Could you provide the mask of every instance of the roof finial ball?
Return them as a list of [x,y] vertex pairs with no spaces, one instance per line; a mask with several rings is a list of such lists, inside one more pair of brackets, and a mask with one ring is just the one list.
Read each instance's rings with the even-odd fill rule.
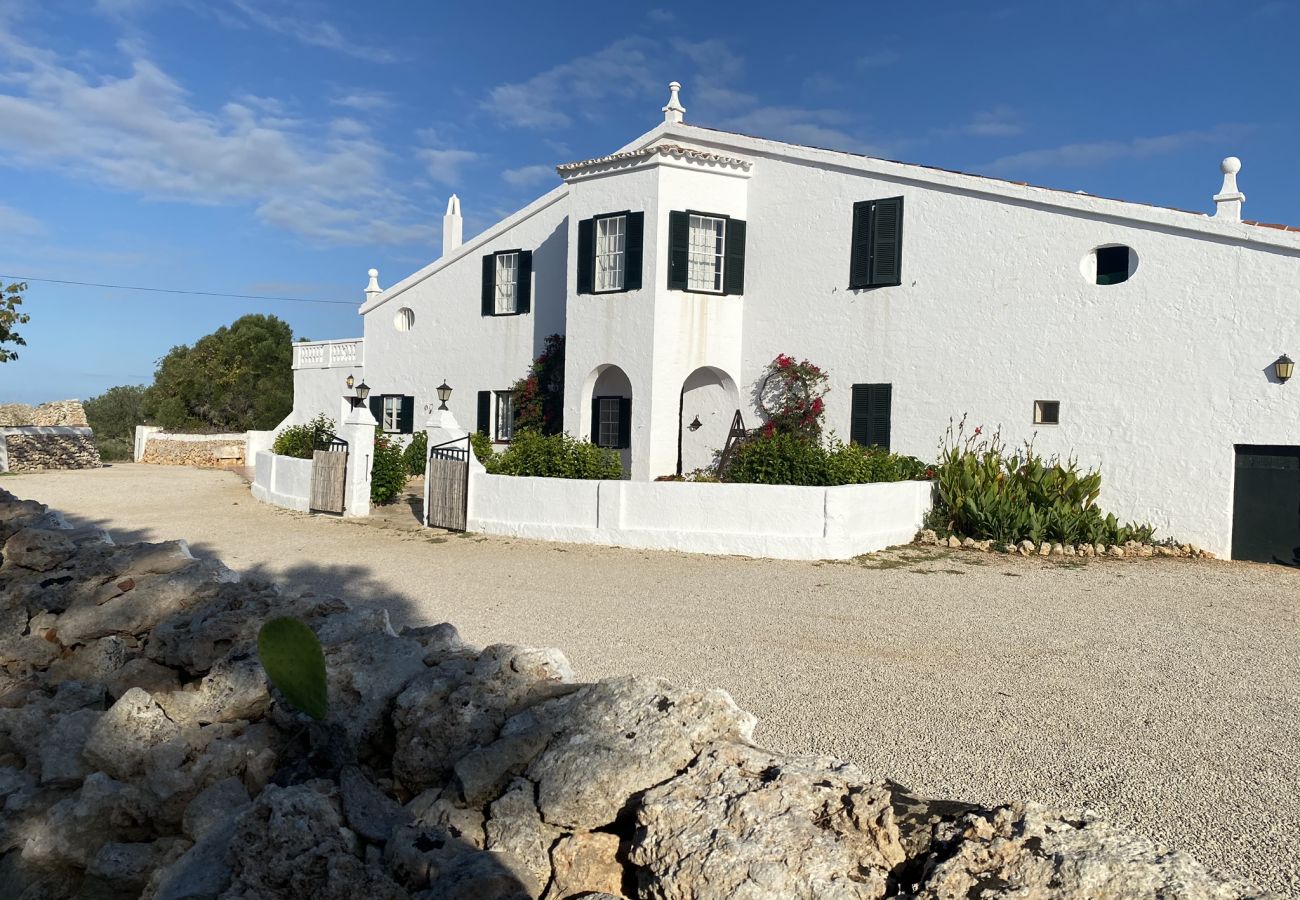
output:
[[1215,217],[1233,221],[1241,221],[1241,210],[1245,197],[1240,191],[1237,184],[1236,177],[1242,166],[1240,159],[1233,155],[1222,160],[1221,165],[1221,170],[1223,174],[1223,184],[1220,191],[1214,198],[1216,205]]
[[378,283],[378,270],[372,267],[368,272],[369,281],[365,291],[366,296],[369,301],[383,292]]
[[662,108],[665,123],[672,124],[683,124],[685,109],[679,98],[679,93],[681,86],[680,82],[674,81],[669,84],[670,96],[668,104]]

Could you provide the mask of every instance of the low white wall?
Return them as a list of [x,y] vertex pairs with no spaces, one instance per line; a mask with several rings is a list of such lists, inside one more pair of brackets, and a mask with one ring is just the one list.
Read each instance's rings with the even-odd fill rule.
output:
[[247,434],[245,461],[255,460],[258,453],[271,450],[277,433],[275,430],[261,431],[250,430]]
[[704,553],[792,559],[845,559],[913,540],[932,504],[932,482],[903,482],[842,486],[833,488],[673,482],[593,481],[497,476],[471,470],[468,503],[468,530],[549,540]]
[[255,458],[255,477],[251,487],[252,496],[260,501],[303,512],[309,512],[312,465],[312,461],[273,454],[268,449],[258,453]]

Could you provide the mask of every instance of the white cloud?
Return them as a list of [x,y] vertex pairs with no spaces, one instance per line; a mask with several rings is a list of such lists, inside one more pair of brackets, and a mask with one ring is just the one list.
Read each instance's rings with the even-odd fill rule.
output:
[[337,92],[329,99],[332,104],[352,109],[361,112],[367,112],[388,109],[395,105],[391,95],[381,91],[362,89],[352,89]]
[[286,7],[287,3],[273,3],[266,0],[230,0],[231,7],[243,15],[248,23],[291,38],[305,45],[317,47],[376,62],[396,62],[399,57],[389,50],[360,43],[345,35],[334,25],[322,19],[311,10],[301,9],[297,12],[269,12],[267,7]]
[[1007,137],[1021,134],[1024,130],[1017,113],[1012,107],[1002,105],[989,110],[976,113],[972,118],[961,130],[967,134],[980,137]]
[[557,179],[557,174],[555,168],[549,165],[531,165],[518,168],[509,169],[502,172],[502,178],[508,183],[517,187],[527,187]]
[[52,53],[35,47],[0,27],[0,140],[0,161],[12,166],[59,171],[72,177],[157,199],[207,204],[249,203],[263,221],[315,239],[350,243],[431,240],[432,228],[407,219],[425,215],[388,186],[383,166],[389,155],[362,124],[350,121],[322,131],[281,115],[281,105],[268,98],[240,98],[211,111],[196,107],[185,88],[145,57],[128,57],[129,75],[89,74],[82,60],[68,64]]
[[597,52],[553,67],[523,82],[498,85],[490,90],[483,106],[502,123],[510,126],[534,129],[554,129],[569,126],[580,116],[590,116],[593,104],[606,99],[626,99],[643,96],[652,91],[655,83],[649,74],[658,45],[650,39],[633,37],[619,40]]
[[44,235],[49,232],[47,226],[40,220],[16,208],[0,203],[0,232],[10,237],[17,236],[35,237]]
[[867,53],[857,58],[854,63],[859,70],[888,67],[900,61],[902,57],[900,53],[892,49],[885,48]]
[[841,127],[851,124],[851,117],[840,111],[828,109],[810,109],[788,106],[763,106],[725,120],[722,127],[737,132],[817,147],[863,153],[872,153],[872,147]]
[[1094,166],[1125,159],[1144,159],[1175,152],[1190,146],[1220,142],[1238,137],[1250,129],[1246,126],[1234,125],[1220,125],[1208,131],[1186,131],[1152,137],[1066,144],[1058,147],[1026,151],[1001,157],[981,169],[994,172],[1008,172],[1055,167],[1070,168]]
[[480,155],[472,151],[457,149],[426,149],[417,151],[417,155],[425,161],[427,174],[435,181],[450,185],[459,184],[462,178],[461,170],[464,166],[477,160]]
[[662,8],[653,8],[647,13],[647,17],[652,23],[663,25],[667,25],[675,23],[677,19],[676,15],[672,11]]

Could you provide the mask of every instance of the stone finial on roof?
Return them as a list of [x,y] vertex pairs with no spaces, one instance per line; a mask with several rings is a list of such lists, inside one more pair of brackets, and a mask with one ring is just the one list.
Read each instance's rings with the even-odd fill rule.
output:
[[368,270],[369,280],[365,292],[367,302],[372,301],[383,292],[378,283],[378,269],[372,268]]
[[1241,221],[1241,210],[1246,196],[1238,188],[1236,177],[1241,168],[1241,161],[1236,157],[1227,157],[1220,163],[1224,178],[1220,192],[1213,197],[1216,207],[1215,218],[1221,218],[1230,221]]
[[443,257],[460,247],[463,241],[463,220],[461,216],[460,202],[457,195],[452,194],[449,199],[446,213],[444,216],[442,236],[443,246]]
[[679,124],[683,122],[685,110],[679,99],[679,92],[682,85],[678,82],[674,81],[669,84],[670,96],[668,104],[662,108],[665,123],[672,124]]

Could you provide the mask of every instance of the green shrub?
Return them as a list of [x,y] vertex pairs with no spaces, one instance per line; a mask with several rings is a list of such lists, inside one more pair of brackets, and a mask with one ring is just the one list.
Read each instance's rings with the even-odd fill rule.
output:
[[428,449],[428,437],[427,432],[421,431],[414,434],[403,452],[403,460],[409,477],[422,477],[426,472]]
[[1113,514],[1103,514],[1096,502],[1101,486],[1101,471],[1081,471],[1075,459],[1040,458],[1029,444],[1012,452],[996,433],[981,440],[981,427],[966,437],[963,423],[950,428],[941,447],[937,469],[938,495],[932,520],[941,530],[960,536],[1013,544],[1026,539],[1039,542],[1122,544],[1129,540],[1149,542],[1155,530],[1149,525],[1119,523]]
[[330,438],[334,435],[335,421],[321,413],[306,424],[287,427],[276,435],[271,452],[280,455],[311,460],[316,449],[323,449]]
[[118,461],[129,461],[134,459],[134,440],[129,438],[113,437],[100,437],[97,433],[94,440],[102,460],[107,462]]
[[880,448],[846,444],[833,437],[824,446],[814,438],[796,433],[778,431],[772,434],[760,433],[741,443],[736,449],[726,473],[726,481],[745,483],[827,486],[933,478],[933,471],[915,457],[893,454]]
[[622,477],[621,458],[616,451],[598,447],[564,433],[543,435],[531,430],[515,431],[512,442],[504,452],[492,455],[482,462],[490,474],[578,479],[618,479]]
[[408,471],[404,460],[402,447],[384,435],[378,433],[375,438],[371,472],[371,503],[381,505],[393,502],[404,489],[408,478]]
[[470,434],[470,443],[475,455],[478,460],[486,466],[488,462],[496,453],[491,440],[485,433],[479,431],[475,431]]

